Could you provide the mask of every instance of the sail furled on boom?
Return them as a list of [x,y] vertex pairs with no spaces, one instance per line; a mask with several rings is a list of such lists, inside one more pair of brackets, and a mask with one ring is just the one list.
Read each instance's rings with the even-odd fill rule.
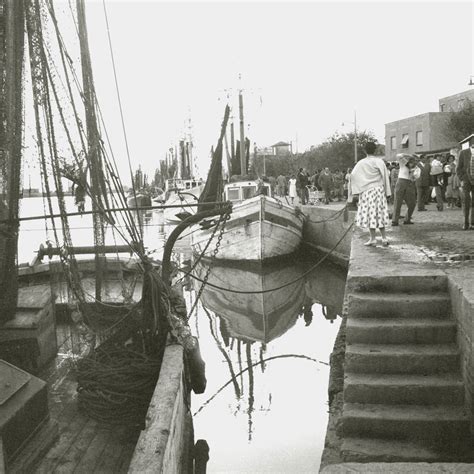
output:
[[211,164],[204,189],[199,199],[198,212],[212,208],[212,205],[206,203],[222,201],[223,184],[222,169],[223,141],[226,132],[227,124],[229,119],[230,109],[229,105],[226,105],[225,111],[219,139],[215,150],[213,151]]

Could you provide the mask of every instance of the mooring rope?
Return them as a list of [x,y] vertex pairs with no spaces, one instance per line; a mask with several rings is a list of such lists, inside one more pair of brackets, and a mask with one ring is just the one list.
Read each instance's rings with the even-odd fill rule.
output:
[[184,276],[189,276],[194,279],[202,283],[206,283],[210,287],[223,291],[231,293],[240,294],[263,294],[272,292],[277,291],[292,285],[303,279],[311,273],[325,261],[335,250],[352,228],[355,225],[352,223],[346,230],[342,236],[329,252],[328,252],[316,263],[309,269],[303,273],[303,274],[291,281],[272,289],[249,291],[251,290],[238,290],[227,288],[211,283],[208,281],[206,282],[202,279],[182,268],[178,269],[186,275]]

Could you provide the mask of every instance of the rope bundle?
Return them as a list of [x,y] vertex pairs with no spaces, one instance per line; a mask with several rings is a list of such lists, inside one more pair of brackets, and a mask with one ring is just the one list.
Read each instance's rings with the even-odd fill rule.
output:
[[111,424],[130,425],[143,427],[146,414],[158,378],[161,362],[161,357],[153,358],[132,350],[123,348],[105,352],[99,349],[94,352],[92,356],[82,359],[78,364],[77,371],[79,408],[91,417],[99,421]]

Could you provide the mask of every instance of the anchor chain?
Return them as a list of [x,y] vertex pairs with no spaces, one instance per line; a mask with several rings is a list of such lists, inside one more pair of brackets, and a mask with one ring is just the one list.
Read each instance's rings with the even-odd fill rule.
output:
[[[222,217],[222,223],[216,243],[215,247],[211,255],[209,264],[206,270],[206,272],[202,280],[202,283],[199,289],[192,307],[185,321],[188,322],[192,316],[197,306],[197,304],[208,281],[212,267],[214,263],[220,247],[226,223],[229,219],[231,215],[231,211],[229,209]],[[211,240],[214,235],[211,236]]]

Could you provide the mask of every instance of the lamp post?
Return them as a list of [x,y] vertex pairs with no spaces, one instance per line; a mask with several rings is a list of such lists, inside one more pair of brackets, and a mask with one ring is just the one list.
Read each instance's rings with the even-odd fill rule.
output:
[[[356,164],[358,160],[357,140],[357,121],[356,112],[354,109],[354,122],[346,122],[354,125],[354,163]],[[340,125],[344,126],[344,122]]]

